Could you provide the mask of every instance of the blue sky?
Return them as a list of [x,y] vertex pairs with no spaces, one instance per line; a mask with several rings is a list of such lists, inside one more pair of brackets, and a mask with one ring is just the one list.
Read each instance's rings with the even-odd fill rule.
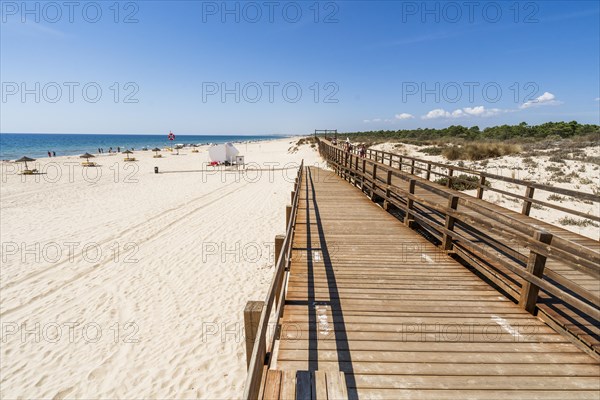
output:
[[70,10],[63,2],[26,2],[1,1],[0,61],[2,88],[0,132],[99,133],[163,133],[171,130],[180,134],[301,134],[317,129],[337,129],[343,131],[439,127],[455,124],[486,126],[525,121],[531,124],[561,120],[600,124],[600,7],[598,1],[495,1],[458,2],[352,1],[289,1],[257,2],[143,1],[118,3],[118,15],[114,1],[80,2]]

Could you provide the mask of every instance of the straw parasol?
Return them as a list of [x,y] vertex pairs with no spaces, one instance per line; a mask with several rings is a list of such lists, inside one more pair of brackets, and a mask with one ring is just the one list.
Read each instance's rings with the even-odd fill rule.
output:
[[37,160],[30,158],[26,156],[25,156],[21,158],[15,161],[15,162],[20,163],[22,162],[25,163],[25,170],[28,171],[27,161],[28,162],[33,162]]
[[154,151],[156,153],[154,157],[155,158],[160,158],[163,156],[157,153],[162,150],[160,149],[155,147],[152,151]]
[[130,158],[129,155],[132,154],[133,154],[133,152],[129,150],[126,150],[122,153],[125,154],[126,154],[126,158],[123,160],[128,161],[132,161],[136,160],[134,158]]
[[82,163],[84,167],[85,166],[94,166],[94,164],[89,162],[89,158],[94,158],[95,156],[91,154],[87,153],[84,154],[79,157],[81,158],[85,158],[86,160],[86,162]]

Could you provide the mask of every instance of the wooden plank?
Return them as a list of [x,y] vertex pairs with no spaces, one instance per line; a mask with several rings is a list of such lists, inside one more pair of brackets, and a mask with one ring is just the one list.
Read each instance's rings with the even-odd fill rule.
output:
[[327,387],[326,376],[324,371],[318,370],[317,371],[313,371],[312,375],[313,383],[313,391],[312,396],[313,400],[328,400]]
[[521,400],[525,399],[532,400],[538,399],[549,400],[583,399],[598,400],[598,392],[593,390],[579,390],[575,391],[559,390],[520,390],[516,391],[512,390],[455,390],[445,389],[441,390],[389,389],[359,388],[354,391],[358,398],[365,399],[400,400],[408,399],[413,400],[454,400],[458,399],[471,400],[487,400],[510,399]]
[[348,392],[345,377],[343,372],[337,371],[327,371],[326,373],[327,389],[328,399],[333,400],[341,400],[348,399]]
[[310,371],[297,371],[296,376],[296,400],[311,400],[312,396],[312,380]]
[[260,316],[264,305],[264,301],[247,301],[244,311],[244,323],[246,342],[246,353],[247,367],[249,367],[252,355],[252,352],[257,332],[259,325]]
[[437,376],[404,376],[400,379],[392,375],[355,375],[356,387],[365,388],[402,388],[425,389],[455,389],[520,390],[532,389],[547,390],[600,390],[600,379],[596,377],[571,377],[567,379],[560,379],[550,376],[537,376],[534,380],[529,376],[483,376],[479,377]]
[[281,380],[282,372],[279,370],[268,370],[266,376],[266,380],[263,399],[266,400],[280,400]]
[[[598,380],[598,365],[560,364],[543,364],[537,367],[527,364],[496,364],[492,363],[486,364],[424,363],[378,362],[337,362],[319,361],[319,370],[336,372],[340,370],[353,377],[363,376],[386,377],[391,383],[400,382],[408,378],[436,377],[447,376],[451,382],[453,377],[458,381],[473,377],[488,378],[494,377],[508,379],[512,377],[536,377],[532,380],[544,378],[553,378],[558,382],[569,382],[579,379],[594,379]],[[278,369],[294,371],[298,368],[308,369],[309,361],[285,360],[278,363]],[[524,382],[523,388],[533,388]]]
[[296,370],[282,370],[281,393],[280,398],[283,400],[295,400],[296,392]]

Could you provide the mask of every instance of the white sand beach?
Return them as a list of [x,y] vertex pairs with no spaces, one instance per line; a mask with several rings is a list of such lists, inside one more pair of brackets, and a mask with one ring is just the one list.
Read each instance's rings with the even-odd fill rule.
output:
[[[61,157],[38,160],[36,167],[46,175],[18,176],[12,164],[2,164],[1,215],[2,268],[0,274],[0,316],[2,327],[0,398],[241,398],[246,374],[245,344],[243,334],[243,309],[247,300],[263,300],[273,274],[272,247],[274,236],[285,231],[285,209],[300,160],[313,164],[319,161],[317,152],[307,144],[291,151],[298,139],[283,139],[236,145],[250,167],[266,170],[242,173],[231,171],[203,171],[208,158],[206,146],[197,154],[183,148],[178,156],[163,151],[164,158],[153,159],[154,152],[135,151],[136,163],[125,163],[122,155],[104,155],[91,159],[102,167],[83,169],[79,157]],[[162,173],[154,175],[153,166],[158,166]]]
[[[2,267],[0,271],[0,317],[2,328],[0,359],[0,398],[195,398],[228,399],[241,397],[246,376],[246,362],[242,312],[247,300],[263,300],[273,275],[273,238],[284,231],[285,207],[290,201],[290,191],[300,162],[324,167],[315,148],[307,144],[297,147],[298,139],[281,139],[264,142],[236,144],[250,169],[243,174],[233,168],[216,169],[208,167],[207,145],[199,148],[199,154],[186,147],[178,155],[163,151],[163,158],[153,158],[154,152],[135,151],[136,162],[126,163],[122,154],[104,154],[90,160],[100,164],[99,168],[83,168],[79,156],[40,159],[32,166],[45,174],[24,177],[18,174],[14,164],[2,163],[1,208]],[[516,171],[532,174],[526,179],[547,180],[547,160],[537,156],[538,169],[518,170],[523,161],[518,156],[490,160],[487,166],[509,176]],[[595,165],[572,165],[569,161],[565,167],[581,172],[579,180],[563,187],[592,191],[597,178]],[[398,151],[421,158],[443,161],[420,153],[415,146],[386,143],[374,148]],[[547,209],[533,209],[532,215],[556,224],[559,215]],[[517,210],[520,206],[489,192],[485,199]],[[598,227],[566,227],[584,235],[598,238]],[[589,207],[564,200],[567,207]],[[465,167],[479,167],[474,163],[466,163]]]

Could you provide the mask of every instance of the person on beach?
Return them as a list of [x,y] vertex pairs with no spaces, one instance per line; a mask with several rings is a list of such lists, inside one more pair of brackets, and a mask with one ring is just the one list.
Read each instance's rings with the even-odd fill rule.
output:
[[48,157],[52,157],[52,156],[50,151],[47,152],[48,156]]
[[110,147],[109,150],[109,154],[112,153],[112,147]]
[[54,158],[55,156],[56,158],[56,153],[54,150],[52,153]]
[[120,147],[121,146],[117,147],[117,152],[120,153],[121,152]]

